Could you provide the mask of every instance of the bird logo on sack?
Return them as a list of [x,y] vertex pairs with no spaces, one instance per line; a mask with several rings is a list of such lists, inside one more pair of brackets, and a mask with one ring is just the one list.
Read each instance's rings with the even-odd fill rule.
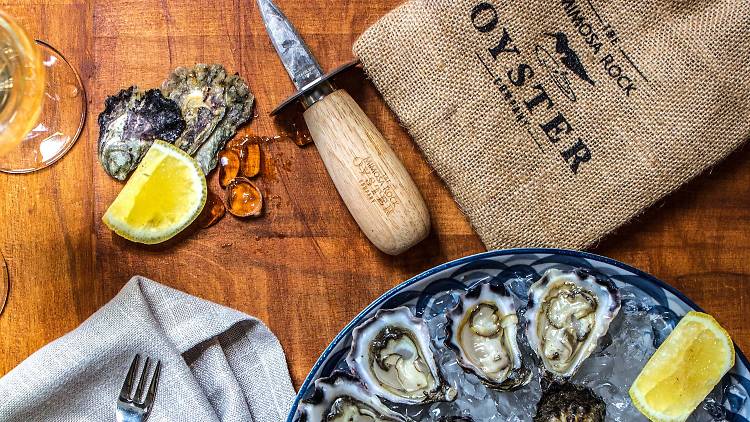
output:
[[[605,84],[627,98],[635,96],[641,83],[649,83],[648,79],[626,52],[616,30],[604,20],[602,13],[595,8],[591,0],[584,0],[590,10],[585,13],[576,0],[560,0],[561,9],[575,32],[570,32],[579,39],[585,51],[576,51],[572,46],[568,34],[561,30],[543,33],[543,38],[555,47],[549,49],[537,43],[532,51],[537,63],[524,62],[522,51],[514,41],[511,28],[500,23],[500,10],[488,0],[477,3],[469,13],[470,22],[474,29],[487,38],[487,48],[474,52],[509,108],[517,124],[525,130],[542,153],[551,146],[556,149],[573,174],[579,174],[582,165],[591,161],[592,155],[586,141],[579,134],[547,90],[546,85],[535,78],[538,72],[546,73],[557,88],[573,103],[577,100],[573,80],[577,79],[582,86],[601,86],[584,64],[582,58],[585,52],[587,58],[593,58],[604,75]],[[588,18],[589,13],[594,16],[593,20]]]
[[550,77],[564,95],[574,102],[577,98],[569,78],[569,72],[593,86],[596,84],[589,75],[578,54],[570,45],[567,35],[563,32],[545,33],[556,41],[554,49],[557,56],[540,45],[535,45],[535,54],[540,65],[546,68]]

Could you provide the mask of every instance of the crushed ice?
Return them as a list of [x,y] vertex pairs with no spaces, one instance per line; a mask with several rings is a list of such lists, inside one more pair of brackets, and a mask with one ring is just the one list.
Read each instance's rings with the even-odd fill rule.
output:
[[[600,343],[600,347],[585,362],[571,382],[587,386],[602,397],[607,406],[607,421],[624,422],[647,421],[632,404],[628,394],[628,389],[650,357],[676,324],[671,312],[664,311],[648,296],[627,287],[621,290],[623,304],[620,314],[613,322],[607,335]],[[444,346],[446,318],[445,314],[457,303],[461,291],[451,291],[435,296],[428,304],[422,316],[428,325],[439,365],[446,380],[459,391],[455,401],[421,406],[390,405],[396,410],[419,422],[434,422],[452,416],[470,417],[477,422],[514,422],[531,421],[536,411],[536,405],[541,396],[540,375],[540,364],[530,348],[523,332],[519,332],[519,343],[523,350],[524,362],[529,364],[533,372],[532,380],[527,386],[512,392],[499,392],[486,388],[475,375],[465,373],[457,363],[455,353]],[[726,421],[722,405],[722,390],[730,387],[720,384],[687,420],[693,422]],[[505,286],[514,295],[523,325],[523,312],[529,287],[534,280],[524,277],[506,279]],[[469,282],[480,282],[489,276],[475,274]]]

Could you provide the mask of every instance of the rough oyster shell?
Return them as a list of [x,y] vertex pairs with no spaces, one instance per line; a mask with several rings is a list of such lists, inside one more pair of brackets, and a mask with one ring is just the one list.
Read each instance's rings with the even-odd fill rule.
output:
[[619,291],[612,282],[599,279],[583,269],[564,271],[557,269],[550,269],[529,288],[529,300],[525,316],[528,322],[527,329],[527,337],[531,347],[539,357],[548,372],[559,377],[569,377],[575,374],[582,363],[595,349],[600,338],[605,335],[611,322],[618,314],[621,304]]
[[448,319],[446,345],[456,353],[459,365],[465,370],[474,374],[489,388],[507,391],[522,387],[530,381],[531,371],[524,367],[520,348],[517,341],[518,321],[514,301],[504,286],[487,283],[480,283],[461,295],[459,302],[447,315]]
[[169,142],[174,142],[187,126],[182,118],[179,106],[173,101],[163,96],[159,90],[153,89],[143,93],[134,85],[106,99],[104,111],[97,117],[100,129],[98,143],[98,159],[107,173],[118,180],[124,180],[136,167],[156,138]]
[[549,386],[543,386],[543,394],[537,406],[537,410],[532,422],[558,422],[567,421],[590,422],[604,422],[606,413],[606,406],[603,400],[588,388],[567,383],[552,382]]
[[371,392],[382,398],[395,403],[418,404],[453,400],[457,392],[446,384],[438,367],[430,346],[431,342],[428,329],[422,320],[413,316],[410,310],[404,306],[390,310],[379,310],[376,315],[354,329],[352,346],[346,360],[349,366]]
[[203,171],[207,174],[216,166],[218,153],[236,132],[237,128],[251,118],[254,98],[244,80],[237,75],[229,75],[221,64],[198,64],[191,68],[181,67],[176,68],[162,85],[162,93],[179,104],[188,127],[174,144],[194,157],[199,163]]
[[366,390],[362,384],[354,377],[338,370],[329,377],[316,380],[314,391],[311,397],[300,404],[295,420],[297,422],[318,422],[322,421],[333,422],[411,422],[410,419],[391,410],[387,407],[375,396]]

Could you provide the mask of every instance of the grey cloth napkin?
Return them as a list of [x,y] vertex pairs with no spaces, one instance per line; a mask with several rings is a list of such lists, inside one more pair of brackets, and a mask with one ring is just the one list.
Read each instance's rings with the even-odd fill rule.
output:
[[293,400],[294,394],[283,351],[277,339],[262,322],[248,315],[192,296],[141,277],[134,277],[111,301],[73,331],[39,350],[0,380],[0,421],[114,421],[115,403],[126,373],[135,353],[162,360],[162,370],[153,411],[148,421],[232,421],[277,422],[285,418]]

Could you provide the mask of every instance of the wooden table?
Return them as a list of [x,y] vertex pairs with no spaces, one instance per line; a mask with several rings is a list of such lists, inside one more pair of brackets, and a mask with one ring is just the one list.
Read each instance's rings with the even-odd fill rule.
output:
[[[103,212],[122,187],[103,172],[96,159],[97,116],[107,95],[131,84],[147,87],[157,86],[173,67],[201,62],[221,62],[247,79],[257,98],[257,116],[244,133],[273,136],[278,130],[267,113],[293,90],[269,42],[252,0],[183,1],[31,0],[29,4],[4,7],[35,35],[57,45],[80,70],[89,95],[89,116],[84,134],[65,159],[47,170],[24,176],[0,175],[0,246],[7,259],[12,282],[8,305],[0,320],[0,374],[4,374],[36,350],[74,328],[115,295],[131,276],[138,273],[192,294],[253,314],[266,322],[284,345],[295,387],[299,385],[325,346],[353,316],[387,289],[409,277],[442,262],[485,250],[445,188],[369,82],[348,78],[345,85],[393,145],[422,191],[432,213],[433,231],[429,239],[396,259],[377,252],[365,239],[342,204],[312,145],[302,149],[287,141],[266,143],[262,149],[269,161],[261,181],[269,202],[265,217],[247,222],[228,217],[218,224],[166,249],[140,247],[121,240],[100,223]],[[644,269],[680,289],[717,318],[743,349],[750,351],[750,149],[745,147],[711,172],[694,181],[591,250]],[[303,1],[279,0],[279,5],[299,28],[324,67],[331,68],[351,58],[351,45],[360,33],[402,0]],[[210,184],[218,192],[214,175]]]

